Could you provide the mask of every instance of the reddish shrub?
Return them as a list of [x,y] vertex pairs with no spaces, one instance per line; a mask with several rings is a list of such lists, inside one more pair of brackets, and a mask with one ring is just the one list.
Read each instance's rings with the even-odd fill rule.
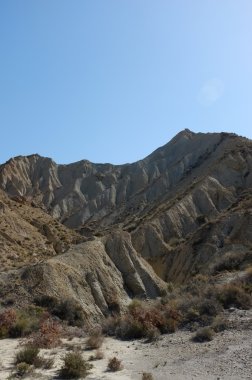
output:
[[8,337],[10,329],[14,326],[17,320],[17,314],[15,310],[13,309],[7,309],[1,313],[0,316],[0,338]]
[[54,321],[50,318],[47,319],[42,321],[38,332],[33,334],[29,343],[32,347],[33,346],[41,348],[52,348],[58,346],[60,343],[60,338],[62,334],[62,328],[60,324]]

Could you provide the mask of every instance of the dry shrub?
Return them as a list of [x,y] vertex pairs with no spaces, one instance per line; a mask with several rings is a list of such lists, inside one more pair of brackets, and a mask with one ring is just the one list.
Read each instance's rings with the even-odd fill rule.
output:
[[26,336],[33,332],[38,330],[39,328],[40,322],[44,315],[44,311],[43,309],[39,307],[30,306],[24,309],[18,310],[17,311],[17,319],[15,323],[11,328],[9,332],[10,337],[14,338]]
[[182,294],[178,296],[177,306],[181,313],[182,317],[180,324],[181,327],[186,327],[191,328],[195,326],[206,326],[211,324],[216,316],[224,309],[217,298],[216,299],[217,290],[215,286],[207,286],[203,289],[196,295],[191,295],[190,293]]
[[215,332],[221,332],[225,330],[229,327],[229,321],[225,318],[221,316],[217,316],[214,320],[211,326],[211,327],[214,331]]
[[233,252],[225,255],[221,258],[217,264],[216,263],[213,269],[213,273],[216,273],[221,272],[227,270],[227,271],[238,270],[243,262],[244,262],[245,257],[245,253],[241,254],[241,252]]
[[89,336],[86,342],[86,349],[91,350],[95,349],[99,349],[102,345],[104,340],[104,335],[103,337],[102,332],[100,328],[96,328],[98,329],[91,331]]
[[113,294],[113,290],[111,295],[110,293],[106,298],[106,302],[108,306],[108,310],[109,314],[114,315],[120,314],[121,310],[120,305],[120,300],[119,302],[118,297]]
[[122,317],[114,316],[109,316],[103,321],[102,328],[103,333],[109,336],[114,336],[115,334],[115,332],[119,325],[121,321]]
[[53,348],[58,346],[61,342],[60,338],[62,335],[62,327],[59,323],[54,321],[50,318],[48,318],[43,321],[42,321],[38,332],[34,333],[29,341],[29,345],[36,347],[43,348]]
[[153,326],[151,326],[147,329],[146,334],[147,342],[153,342],[158,340],[160,336],[160,331],[157,327]]
[[54,360],[51,358],[46,358],[39,356],[35,359],[34,366],[37,368],[50,369],[52,368],[54,364]]
[[103,326],[103,331],[110,335],[116,335],[118,338],[127,340],[134,339],[147,338],[149,342],[158,339],[160,333],[169,333],[175,331],[181,318],[180,314],[176,309],[171,307],[171,305],[164,305],[159,302],[155,302],[155,306],[151,306],[148,304],[134,299],[129,306],[128,311],[124,316],[113,318],[111,317],[107,319]]
[[165,318],[165,324],[160,326],[160,329],[161,333],[172,333],[176,331],[180,322],[182,318],[182,314],[181,313],[173,303],[168,304],[166,305],[160,305],[160,308],[162,308],[163,314]]
[[83,310],[80,304],[76,300],[72,299],[68,299],[59,300],[55,297],[46,295],[35,298],[34,303],[47,309],[51,314],[56,316],[62,320],[67,321],[70,326],[75,326],[82,327],[84,323],[85,319],[85,315]]
[[52,296],[47,295],[43,295],[39,297],[37,297],[34,299],[34,303],[39,306],[43,307],[51,311],[52,310],[58,306],[59,302],[57,298]]
[[96,351],[95,358],[97,360],[102,360],[104,357],[104,353],[100,350],[99,349]]
[[135,305],[129,309],[130,314],[134,321],[136,321],[142,325],[142,329],[144,334],[143,336],[148,336],[149,331],[154,328],[158,329],[162,333],[167,333],[174,332],[180,319],[180,313],[169,305],[163,305],[159,303],[151,307],[142,303],[138,305]]
[[197,274],[199,275],[194,276],[190,281],[180,288],[180,294],[188,294],[191,296],[196,296],[201,297],[206,290],[209,282],[209,277],[201,274]]
[[92,367],[92,365],[90,364],[82,358],[82,355],[78,352],[73,352],[71,353],[67,353],[63,359],[64,363],[60,371],[59,376],[64,379],[75,379],[84,378],[88,375],[89,371]]
[[0,315],[0,338],[4,338],[9,337],[9,333],[10,329],[14,326],[17,320],[17,315],[16,310],[15,310],[11,308],[3,311]]
[[245,272],[246,280],[252,282],[252,266],[249,266],[246,270]]
[[51,311],[53,315],[55,315],[61,319],[67,321],[69,325],[74,326],[82,327],[84,325],[85,319],[85,315],[83,309],[79,303],[75,300],[73,299],[67,299],[62,301]]
[[25,336],[29,334],[34,331],[38,330],[41,317],[43,313],[43,309],[36,307],[30,306],[23,309],[17,309],[19,310],[11,309],[7,309],[0,314],[0,337],[8,337],[13,338]]
[[151,373],[143,372],[142,376],[142,380],[154,380],[153,377],[153,375]]
[[212,340],[214,335],[214,331],[209,327],[205,327],[200,329],[199,329],[193,337],[193,341],[198,342],[203,342],[210,341]]
[[95,354],[96,355],[92,355],[89,357],[89,361],[90,361],[102,360],[104,358],[104,354],[101,350],[97,350]]
[[246,310],[250,308],[252,304],[251,299],[251,295],[247,294],[243,287],[243,285],[238,283],[233,283],[227,284],[219,288],[218,294],[217,295],[218,299],[225,309],[227,309],[231,307],[235,307]]
[[[22,378],[26,376],[31,373],[32,373],[33,369],[34,368],[30,365],[24,362],[23,362],[16,364],[16,371],[15,375],[19,378]],[[11,376],[10,378],[12,378]]]
[[146,302],[137,300],[133,300],[129,306],[127,313],[123,316],[110,317],[104,322],[103,331],[109,335],[114,335],[121,339],[133,339],[146,338],[151,341],[157,339],[159,333],[173,333],[178,327],[182,328],[184,327],[195,330],[200,327],[213,326],[213,330],[217,332],[222,331],[225,327],[226,323],[215,318],[226,308],[232,306],[244,309],[249,309],[252,304],[252,270],[250,269],[244,277],[238,281],[223,285],[215,285],[214,281],[207,276],[199,275],[195,276],[192,280],[180,287],[176,287],[168,294],[159,301],[151,302]]
[[115,332],[116,337],[117,337],[124,340],[139,339],[146,336],[146,330],[142,323],[136,320],[130,315],[125,315],[127,316],[122,317],[116,327]]
[[153,326],[159,328],[166,325],[165,324],[165,317],[161,311],[160,309],[148,307],[141,305],[141,306],[133,308],[130,311],[131,316],[136,320],[142,324],[147,330],[149,326]]
[[24,363],[26,363],[30,365],[33,365],[38,356],[39,352],[39,349],[35,347],[28,346],[24,348],[17,353],[15,359],[15,364]]
[[110,359],[109,359],[108,363],[108,367],[107,367],[109,371],[114,372],[118,371],[123,369],[122,362],[122,361],[115,357],[114,357]]
[[247,293],[251,296],[252,294],[252,266],[251,266],[246,269],[244,279],[243,277],[242,284],[243,288],[246,292]]

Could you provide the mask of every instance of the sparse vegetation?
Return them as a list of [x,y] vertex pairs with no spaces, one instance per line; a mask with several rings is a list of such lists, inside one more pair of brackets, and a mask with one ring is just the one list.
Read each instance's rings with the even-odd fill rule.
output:
[[131,304],[129,305],[127,314],[121,317],[111,318],[104,324],[104,332],[110,335],[114,335],[121,339],[129,340],[132,339],[146,338],[150,341],[155,340],[159,337],[160,333],[165,333],[174,332],[177,327],[180,318],[180,314],[169,306],[158,303],[153,306],[137,300],[133,300]]
[[13,338],[26,336],[30,334],[30,333],[39,329],[39,324],[41,319],[43,315],[43,309],[32,306],[26,307],[28,308],[18,310],[11,308],[4,310],[0,315],[0,338],[8,337]]
[[33,301],[38,305],[43,307],[47,309],[51,314],[56,316],[62,320],[67,321],[69,325],[74,326],[82,327],[84,323],[85,317],[84,312],[82,308],[76,300],[72,299],[59,300],[53,296],[43,295],[45,296],[38,297]]
[[174,287],[159,301],[146,302],[137,300],[133,300],[129,306],[127,313],[122,316],[109,317],[105,322],[103,326],[103,331],[109,335],[114,335],[119,338],[127,340],[145,338],[149,341],[158,339],[159,334],[175,332],[177,328],[188,328],[194,331],[199,329],[199,339],[204,339],[200,334],[213,338],[214,332],[219,332],[225,330],[228,326],[228,322],[221,315],[224,308],[235,307],[243,309],[248,309],[251,305],[252,292],[250,279],[251,273],[250,269],[243,278],[223,285],[215,285],[211,279],[204,275],[198,275],[185,285],[178,287]]
[[61,378],[66,379],[77,379],[84,378],[88,375],[89,371],[92,367],[92,365],[84,360],[80,352],[72,352],[66,354],[63,360],[64,362],[59,374]]

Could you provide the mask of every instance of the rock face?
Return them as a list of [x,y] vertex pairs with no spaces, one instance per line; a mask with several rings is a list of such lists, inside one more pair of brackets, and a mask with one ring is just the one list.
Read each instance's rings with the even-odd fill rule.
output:
[[[149,264],[136,253],[131,243],[129,234],[125,233],[121,234],[116,233],[108,238],[96,239],[72,246],[67,252],[57,256],[35,264],[24,267],[18,270],[0,273],[0,298],[7,300],[14,300],[17,304],[29,302],[44,295],[52,296],[62,300],[69,299],[75,300],[85,310],[86,322],[92,323],[113,312],[115,305],[122,309],[127,305],[131,297],[138,297],[142,298],[159,296],[164,290],[164,283],[155,273]],[[119,247],[122,251],[117,251]]]
[[[52,289],[59,295],[64,293],[83,300],[86,309],[95,315],[106,314],[109,308],[106,284],[112,289],[114,285],[116,296],[124,302],[131,296],[155,297],[164,290],[165,285],[161,278],[166,281],[183,282],[196,273],[207,273],[226,256],[240,254],[245,262],[251,261],[252,237],[252,209],[252,141],[232,134],[223,133],[203,134],[184,130],[163,146],[144,159],[135,163],[122,165],[94,164],[85,160],[68,165],[58,165],[50,159],[35,155],[14,158],[0,166],[0,186],[4,200],[0,205],[0,213],[6,216],[11,208],[11,214],[5,222],[10,227],[12,218],[17,209],[13,202],[25,203],[26,211],[32,207],[40,213],[40,217],[28,218],[28,223],[34,227],[44,242],[53,247],[51,256],[66,251],[63,235],[55,236],[55,223],[68,237],[69,251],[30,268],[32,279],[34,268],[41,273],[58,273],[59,280]],[[75,282],[67,283],[65,271],[70,271]],[[41,287],[33,285],[31,294],[38,292]],[[108,262],[103,269],[99,267],[99,260]],[[19,218],[27,219],[20,206]],[[26,281],[22,280],[23,292],[27,293]],[[85,282],[84,289],[80,284],[84,277]],[[2,227],[0,236],[6,238]],[[29,252],[30,241],[25,250]],[[94,304],[95,311],[91,308],[90,303]],[[16,234],[22,236],[21,229]],[[42,261],[46,258],[39,255]],[[99,268],[94,270],[86,268]]]
[[[147,214],[152,205],[156,208],[157,204],[165,200],[174,198],[174,194],[185,190],[200,180],[205,180],[195,197],[200,203],[201,213],[208,213],[213,209],[226,207],[237,189],[250,187],[252,182],[251,167],[251,144],[248,140],[229,134],[198,134],[185,130],[180,133],[166,145],[158,149],[145,159],[132,164],[121,165],[101,164],[94,164],[86,160],[68,165],[58,165],[50,159],[34,155],[26,157],[17,157],[0,166],[0,187],[11,196],[21,196],[30,197],[45,207],[52,216],[72,228],[107,226],[124,223],[126,217]],[[217,191],[223,194],[217,205],[213,195]],[[209,189],[210,194],[205,193]]]

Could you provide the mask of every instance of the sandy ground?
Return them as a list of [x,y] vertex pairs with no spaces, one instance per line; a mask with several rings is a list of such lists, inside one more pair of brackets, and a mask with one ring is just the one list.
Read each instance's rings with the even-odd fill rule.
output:
[[[102,348],[104,359],[92,362],[94,367],[86,378],[88,380],[96,380],[100,379],[107,380],[141,380],[143,371],[152,373],[154,380],[182,380],[201,379],[218,380],[252,379],[252,310],[248,311],[235,310],[228,314],[233,325],[231,329],[216,335],[213,341],[206,343],[195,343],[191,341],[192,333],[185,331],[179,331],[173,334],[162,336],[160,340],[154,343],[147,343],[140,341],[123,342],[110,338],[105,339]],[[50,370],[36,370],[28,379],[55,379],[62,362],[62,358],[66,351],[74,347],[80,347],[84,358],[88,359],[93,352],[84,350],[86,340],[82,338],[75,338],[70,341],[64,340],[61,348],[49,350],[41,350],[41,355],[45,357],[53,357],[55,366]],[[13,368],[13,360],[15,353],[19,349],[20,340],[5,339],[0,341],[0,379],[7,379]],[[106,370],[108,359],[114,356],[121,359],[124,367],[120,372],[112,373]]]

